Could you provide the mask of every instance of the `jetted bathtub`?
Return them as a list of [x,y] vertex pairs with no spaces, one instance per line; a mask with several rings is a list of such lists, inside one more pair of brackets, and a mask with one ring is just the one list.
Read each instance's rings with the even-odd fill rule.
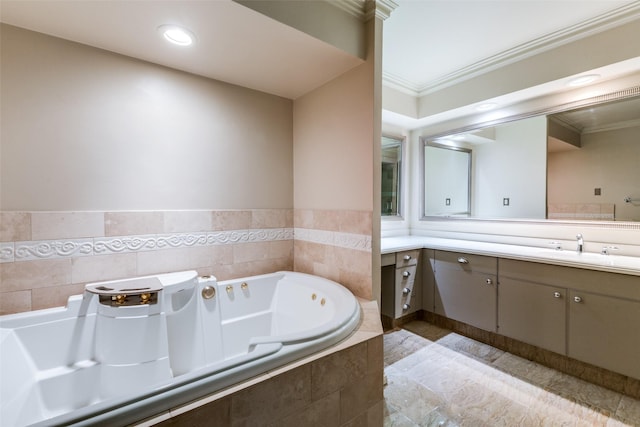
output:
[[70,297],[67,306],[0,317],[0,423],[3,427],[31,425],[126,425],[157,414],[332,345],[347,337],[359,324],[360,310],[356,298],[340,284],[316,276],[291,272],[282,272],[220,282],[212,277],[198,277],[196,272],[188,271],[86,285],[85,294]]

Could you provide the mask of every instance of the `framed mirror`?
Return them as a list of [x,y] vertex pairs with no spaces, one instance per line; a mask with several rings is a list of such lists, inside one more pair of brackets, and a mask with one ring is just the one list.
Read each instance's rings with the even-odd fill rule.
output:
[[403,164],[404,138],[400,137],[382,136],[381,159],[381,166],[382,170],[381,177],[381,214],[383,218],[401,218],[402,214],[402,186]]
[[457,216],[468,217],[471,213],[471,183],[472,161],[472,150],[459,145],[447,145],[425,140],[422,145],[422,157],[424,164],[423,168],[424,172],[422,181],[423,187],[423,209],[424,215],[447,216]]
[[[460,217],[484,219],[588,221],[640,222],[640,86],[617,92],[558,106],[531,114],[511,117],[469,128],[453,130],[444,134],[421,137],[424,180],[423,203],[424,209],[422,219]],[[469,191],[469,211],[467,215],[431,208],[442,202],[443,194],[452,179],[440,180],[441,184],[429,187],[427,177],[439,171],[436,158],[425,149],[436,144],[458,147],[471,151],[472,164]]]

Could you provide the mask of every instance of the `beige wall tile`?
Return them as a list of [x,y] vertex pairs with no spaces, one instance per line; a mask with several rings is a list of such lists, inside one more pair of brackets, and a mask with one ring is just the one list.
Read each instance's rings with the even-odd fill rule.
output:
[[105,235],[105,217],[103,212],[31,212],[31,240],[51,240],[49,239],[100,237]]
[[331,231],[339,231],[340,227],[340,211],[334,210],[314,210],[313,213],[314,220],[313,227],[315,229]]
[[340,392],[335,392],[319,400],[313,402],[308,406],[302,410],[281,420],[278,420],[275,424],[279,427],[331,427],[338,426],[340,421]]
[[221,210],[212,212],[212,230],[242,230],[251,228],[252,220],[252,211],[248,210]]
[[0,212],[0,241],[3,242],[24,241],[31,240],[31,214],[26,212]]
[[346,211],[340,211],[339,220],[339,231],[347,233],[370,235],[372,234],[373,226],[373,214],[369,211],[352,211],[348,210]]
[[164,232],[167,233],[192,232],[200,232],[212,230],[212,218],[211,211],[204,210],[202,211],[170,211],[164,212]]
[[267,242],[258,242],[252,243],[233,244],[233,262],[234,264],[267,259],[269,258],[268,253],[269,246]]
[[252,211],[252,223],[251,228],[257,229],[270,228],[283,228],[292,227],[293,225],[292,211],[288,209],[257,209]]
[[314,223],[314,219],[313,210],[309,209],[295,209],[294,214],[294,227],[299,228],[313,229]]
[[171,418],[158,424],[158,426],[164,427],[197,426],[203,426],[212,425],[229,426],[231,425],[230,413],[231,411],[231,397],[227,397],[212,402],[191,411],[174,416]]
[[253,386],[232,396],[231,414],[232,426],[239,426],[256,427],[269,425],[273,421],[299,412],[311,403],[311,370],[309,365],[306,365],[278,375],[270,380]]
[[162,212],[105,212],[105,236],[121,236],[134,235],[159,234],[164,232],[164,217]]
[[24,290],[54,286],[66,285],[71,283],[71,259],[56,259],[52,260],[43,260],[27,261],[4,263],[0,264],[0,291],[4,292]]
[[349,383],[341,392],[340,396],[341,400],[341,422],[345,422],[368,412],[369,408],[373,406],[383,399],[383,369],[378,369],[361,378]]
[[142,251],[137,253],[137,263],[138,275],[147,275],[161,273],[174,272],[186,270],[196,270],[200,268],[211,267],[213,260],[211,247],[193,247],[191,248],[182,248],[165,250],[147,251]]
[[293,240],[282,240],[276,241],[268,242],[268,253],[270,259],[287,258],[293,258]]
[[313,400],[317,400],[326,395],[335,392],[356,381],[363,379],[367,373],[367,350],[366,343],[362,343],[328,356],[327,357],[313,362],[311,366],[312,378],[312,394]]
[[72,283],[85,283],[133,277],[137,275],[137,257],[135,253],[125,253],[120,254],[93,256],[72,258],[72,270],[71,275],[72,279]]
[[0,315],[10,314],[28,311],[32,310],[31,301],[31,290],[24,290],[26,291],[4,292],[0,292]]
[[74,284],[72,285],[58,286],[43,288],[37,288],[32,291],[32,310],[56,307],[61,307],[66,306],[68,298],[73,295],[81,295],[84,291],[84,284]]

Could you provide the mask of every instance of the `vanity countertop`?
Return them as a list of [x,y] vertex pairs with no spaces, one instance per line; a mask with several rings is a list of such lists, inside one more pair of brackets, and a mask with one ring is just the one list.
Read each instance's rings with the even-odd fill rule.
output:
[[640,276],[640,257],[616,255],[604,255],[599,253],[585,252],[580,253],[569,250],[559,250],[538,247],[462,240],[421,236],[400,236],[381,238],[381,253],[385,254],[408,250],[425,248],[442,250],[463,252],[471,254],[492,256],[504,258],[559,265]]

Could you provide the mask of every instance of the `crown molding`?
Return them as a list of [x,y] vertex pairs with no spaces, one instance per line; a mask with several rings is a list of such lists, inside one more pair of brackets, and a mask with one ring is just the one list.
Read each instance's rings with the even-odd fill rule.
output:
[[338,1],[329,0],[328,2],[332,5],[365,22],[375,17],[383,20],[387,19],[390,15],[399,5],[392,0],[336,0]]
[[634,2],[588,20],[522,44],[477,62],[429,82],[420,84],[414,84],[388,74],[383,74],[383,83],[400,90],[397,86],[403,86],[405,93],[414,93],[419,97],[432,93],[525,59],[544,52],[598,33],[629,23],[640,18],[640,2]]
[[416,97],[418,97],[420,92],[420,87],[417,85],[401,77],[388,72],[383,72],[382,78],[383,80],[383,85],[390,88],[403,93]]
[[364,21],[365,13],[365,0],[328,0],[327,2],[332,5],[338,8],[359,19]]

